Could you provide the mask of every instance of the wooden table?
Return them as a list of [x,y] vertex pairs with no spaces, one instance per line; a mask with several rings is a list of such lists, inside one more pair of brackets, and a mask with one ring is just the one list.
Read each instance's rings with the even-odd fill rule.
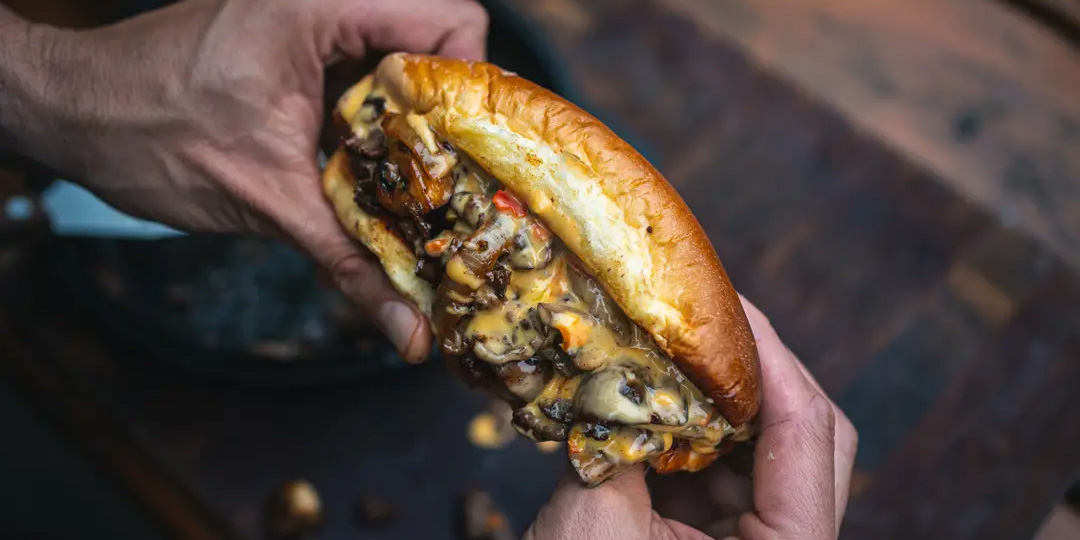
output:
[[[1080,50],[1067,32],[1025,18],[1016,5],[980,0],[780,0],[764,3],[747,0],[513,0],[548,35],[579,88],[585,105],[616,125],[646,152],[689,202],[711,237],[737,287],[768,314],[781,334],[854,421],[863,437],[843,539],[1028,539],[1080,470],[1080,63]],[[393,498],[407,496],[411,488],[363,460],[415,460],[409,486],[427,486],[434,522],[444,527],[451,513],[445,498],[471,481],[484,482],[515,502],[511,518],[523,526],[544,496],[557,461],[519,443],[507,454],[474,454],[460,441],[464,423],[483,400],[442,381],[437,367],[363,387],[349,387],[282,400],[280,394],[226,388],[135,371],[85,326],[62,318],[37,329],[74,337],[34,357],[11,329],[25,328],[28,306],[11,300],[2,317],[4,357],[14,373],[179,536],[187,538],[254,537],[256,497],[281,475],[303,473],[330,483],[336,512],[347,512],[348,494],[363,489],[343,479],[368,478]],[[451,446],[450,454],[424,453],[429,444],[374,418],[377,407],[411,392],[430,392],[460,405],[433,440]],[[505,456],[527,461],[538,484],[527,489],[497,476],[512,469]],[[411,450],[369,446],[358,434],[361,430],[398,440]],[[461,456],[461,472],[439,473],[447,455]],[[352,536],[362,534],[338,524],[329,537]],[[395,421],[422,422],[420,415],[401,412]],[[416,533],[416,523],[383,535]]]
[[591,100],[616,116],[642,141],[703,222],[738,288],[772,317],[775,326],[857,424],[863,437],[844,538],[1028,538],[1080,465],[1080,283],[1076,271],[1080,248],[1080,131],[1080,52],[1077,44],[1000,4],[985,1],[813,0],[696,2],[692,0],[594,1],[553,0],[521,3],[546,26]]

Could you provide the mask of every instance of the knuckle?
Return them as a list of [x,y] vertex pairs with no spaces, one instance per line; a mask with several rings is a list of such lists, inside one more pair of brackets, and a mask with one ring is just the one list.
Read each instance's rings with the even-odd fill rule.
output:
[[326,266],[332,278],[339,287],[363,275],[367,269],[368,263],[361,254],[355,251],[349,251],[331,255],[331,256]]
[[486,30],[490,22],[490,17],[486,9],[481,4],[472,1],[461,4],[461,14],[463,25],[469,28],[473,28],[479,30]]
[[831,447],[834,443],[836,431],[836,416],[832,405],[825,396],[815,393],[804,413],[804,419],[801,423],[807,442],[813,444],[815,448]]

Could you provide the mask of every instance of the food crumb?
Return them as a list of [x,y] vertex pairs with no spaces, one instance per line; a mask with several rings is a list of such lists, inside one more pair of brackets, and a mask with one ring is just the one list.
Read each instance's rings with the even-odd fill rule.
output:
[[294,539],[307,537],[318,531],[322,524],[323,517],[320,497],[314,486],[306,480],[298,479],[286,483],[269,498],[265,507],[265,523],[271,537],[279,539]]
[[490,412],[482,412],[473,417],[468,426],[468,437],[471,443],[477,447],[489,449],[496,449],[504,447],[514,439],[514,430],[511,423],[512,416],[497,408]]
[[536,446],[541,452],[546,453],[552,453],[559,450],[562,445],[562,443],[558,441],[543,441],[536,443]]
[[459,536],[466,540],[512,540],[514,536],[509,520],[504,513],[500,511],[492,496],[488,493],[483,491],[471,491],[465,494],[462,502],[460,520],[462,529]]

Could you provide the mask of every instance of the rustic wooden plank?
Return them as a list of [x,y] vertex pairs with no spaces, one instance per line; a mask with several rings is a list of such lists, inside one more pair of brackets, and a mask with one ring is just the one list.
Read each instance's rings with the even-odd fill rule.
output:
[[970,307],[948,289],[939,289],[901,321],[902,326],[879,351],[874,352],[869,361],[835,399],[860,430],[860,445],[857,466],[872,471],[891,455],[896,445],[905,439],[937,402],[942,391],[975,360],[975,354],[991,335],[992,329],[983,322]]
[[983,346],[981,352],[932,407],[932,412],[914,427],[860,497],[853,501],[848,514],[845,538],[909,539],[913,538],[958,540],[994,538],[1028,539],[1056,498],[1060,497],[1080,469],[1080,404],[1075,397],[1080,383],[1080,286],[1075,275],[1060,269],[1022,307],[1007,328]]
[[[903,492],[905,468],[894,465],[898,449],[922,429],[927,415],[939,414],[941,394],[964,381],[1001,339],[993,336],[1034,309],[1023,303],[1054,272],[1062,271],[1057,257],[1022,233],[1001,228],[982,209],[942,183],[921,164],[912,164],[873,135],[855,133],[820,99],[807,100],[768,69],[740,57],[726,42],[654,1],[578,3],[567,0],[541,0],[534,14],[555,37],[590,102],[609,107],[639,136],[659,150],[661,168],[689,202],[713,240],[737,286],[764,308],[787,341],[851,413],[863,435],[856,508],[867,508],[861,497],[871,497],[882,522],[890,524],[906,519],[912,501],[958,509],[968,497],[994,498],[991,492],[964,492],[941,487],[931,477]],[[1032,495],[1023,510],[997,499],[986,504],[1015,514],[1018,525],[984,537],[1015,538],[1032,531],[1053,502],[1058,479],[1039,474],[1024,486]],[[846,538],[906,537],[883,526],[855,526]],[[1014,471],[1036,467],[1039,455],[1029,452],[1011,458]],[[953,403],[956,416],[980,414],[981,401]],[[996,378],[981,381],[987,394],[1008,390],[1008,381]],[[983,465],[951,461],[957,475],[976,474]],[[1052,411],[1035,408],[1029,417],[1035,423],[1054,416]],[[978,431],[966,433],[965,444],[978,445]],[[616,52],[633,62],[610,62]],[[1016,377],[1039,376],[1018,367]]]
[[803,0],[699,2],[695,0],[657,0],[697,20],[709,34],[736,44],[756,60],[836,109],[857,126],[883,140],[1007,222],[1023,227],[1073,263],[1080,264],[1080,99],[1080,53],[1060,37],[1003,5],[983,0]]
[[[658,152],[663,173],[680,189],[713,241],[736,286],[767,311],[792,348],[802,356],[830,391],[837,391],[900,332],[945,281],[954,255],[992,224],[984,213],[872,138],[853,132],[849,124],[820,102],[805,95],[658,2],[593,2],[586,5],[544,0],[535,15],[556,37],[591,102],[609,107]],[[610,62],[615,50],[634,62]]]
[[[56,314],[46,315],[28,310],[10,311],[8,303],[0,314],[0,377],[18,384],[45,416],[63,430],[73,441],[77,449],[90,457],[99,466],[160,525],[163,533],[179,540],[232,540],[237,538],[225,528],[219,517],[211,514],[194,492],[184,488],[162,468],[162,464],[143,447],[138,445],[122,420],[102,409],[82,385],[88,381],[73,378],[71,373],[40,352],[36,346],[26,341],[27,332],[12,323],[12,317],[51,318]],[[93,358],[94,347],[81,350]],[[49,336],[54,339],[65,334],[56,333]],[[4,300],[9,301],[11,296],[4,294]]]

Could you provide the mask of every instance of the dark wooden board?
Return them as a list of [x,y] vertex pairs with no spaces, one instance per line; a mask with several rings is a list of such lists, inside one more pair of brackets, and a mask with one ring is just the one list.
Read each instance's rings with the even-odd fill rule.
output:
[[[846,538],[1028,538],[1080,467],[1080,440],[1071,434],[1080,433],[1080,415],[1068,414],[1070,389],[1080,386],[1080,373],[1064,366],[1077,360],[1073,345],[1059,331],[1038,322],[1042,317],[1067,317],[1079,311],[1064,285],[1078,282],[1074,271],[1025,227],[1005,228],[996,209],[980,206],[930,162],[882,137],[807,85],[792,85],[785,73],[688,14],[723,6],[728,27],[753,26],[756,45],[765,48],[784,38],[755,12],[789,21],[794,15],[778,7],[752,7],[739,2],[697,4],[657,0],[628,2],[543,1],[526,6],[548,27],[581,83],[585,98],[617,113],[637,136],[656,149],[657,164],[686,198],[715,243],[737,287],[768,312],[779,331],[855,421],[863,436]],[[1019,405],[1010,428],[989,428],[974,422],[999,406],[1017,379],[1049,398],[1046,404]],[[1042,361],[1059,367],[1054,370],[1021,361],[1017,347],[1042,342]],[[995,443],[1015,450],[979,455],[990,433],[998,433]],[[955,455],[933,441],[948,441],[973,450]],[[955,159],[953,143],[933,145],[932,150]],[[1061,223],[1073,218],[1045,211],[1039,218]],[[1040,92],[1032,91],[1032,107],[1046,106]],[[1054,203],[1066,207],[1080,200],[1064,196]],[[1043,291],[1057,289],[1064,296],[1050,300]],[[948,114],[922,112],[947,123]],[[1035,449],[1053,439],[1054,451]],[[1025,87],[1038,88],[1040,80],[1024,80]],[[940,100],[957,98],[938,88]],[[992,189],[990,176],[977,189]]]
[[981,205],[991,215],[1023,228],[1076,265],[1080,260],[1080,132],[1080,52],[1068,40],[1004,4],[988,0],[806,0],[703,2],[692,0],[663,0],[659,3],[697,22],[710,39],[732,43],[775,75],[798,86],[844,116],[854,128],[863,130],[938,176],[948,186]]
[[[193,376],[101,336],[101,328],[83,318],[86,314],[49,286],[35,258],[14,259],[3,276],[0,296],[6,309],[0,313],[0,375],[18,381],[100,466],[127,489],[172,537],[188,540],[266,539],[262,518],[264,500],[281,484],[296,477],[311,481],[321,495],[326,520],[319,539],[374,538],[454,538],[460,499],[469,488],[491,492],[520,534],[566,470],[564,455],[543,452],[521,437],[503,449],[489,450],[473,446],[465,435],[472,416],[489,408],[490,398],[461,384],[439,361],[358,381],[298,389],[217,381]],[[392,506],[396,518],[384,528],[370,529],[356,523],[360,497],[375,497]]]

